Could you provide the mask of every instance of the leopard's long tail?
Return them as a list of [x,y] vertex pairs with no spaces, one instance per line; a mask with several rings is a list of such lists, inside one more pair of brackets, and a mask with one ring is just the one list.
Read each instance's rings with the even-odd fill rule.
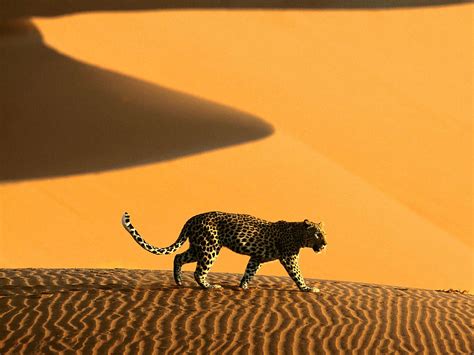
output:
[[165,248],[159,248],[152,245],[146,242],[131,223],[130,216],[126,211],[122,217],[122,224],[124,227],[139,245],[144,249],[151,253],[158,255],[163,255],[172,254],[177,250],[183,245],[187,238],[184,228],[183,230],[178,238],[175,243]]

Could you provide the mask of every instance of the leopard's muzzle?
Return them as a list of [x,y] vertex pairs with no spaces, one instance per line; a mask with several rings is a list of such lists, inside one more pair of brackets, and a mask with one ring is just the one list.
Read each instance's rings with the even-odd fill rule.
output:
[[326,244],[318,244],[318,243],[313,246],[313,250],[317,253],[319,253],[323,251],[327,246]]

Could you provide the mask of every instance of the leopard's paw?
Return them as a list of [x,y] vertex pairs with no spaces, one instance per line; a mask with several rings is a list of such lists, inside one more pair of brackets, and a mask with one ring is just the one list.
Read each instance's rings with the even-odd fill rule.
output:
[[306,292],[319,293],[320,291],[320,289],[316,287],[312,287],[306,286],[302,288],[301,287],[301,291]]

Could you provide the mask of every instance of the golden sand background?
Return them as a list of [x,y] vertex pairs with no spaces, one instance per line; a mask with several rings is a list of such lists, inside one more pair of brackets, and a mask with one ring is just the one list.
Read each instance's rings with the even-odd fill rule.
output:
[[197,286],[189,272],[184,274],[185,287],[175,287],[170,271],[85,269],[81,270],[12,269],[0,271],[0,350],[1,354],[74,352],[93,353],[157,353],[248,354],[304,353],[321,354],[347,352],[407,353],[470,354],[474,349],[472,341],[473,296],[433,291],[347,282],[310,280],[321,288],[321,294],[300,292],[287,278],[272,276],[257,276],[250,290],[238,289],[239,275],[217,273],[210,276],[213,282],[222,283],[224,289],[205,291]]
[[[376,9],[371,7],[333,9],[326,5],[302,10],[232,10],[154,11],[149,2],[141,2],[144,12],[129,4],[112,12],[96,12],[109,6],[74,9],[55,8],[54,2],[42,2],[23,9],[8,1],[2,18],[38,15],[30,22],[3,24],[0,36],[1,104],[0,267],[110,267],[171,269],[172,257],[156,257],[139,249],[119,224],[122,212],[128,211],[147,240],[161,247],[173,243],[187,217],[209,210],[249,213],[270,220],[323,220],[327,227],[329,245],[327,253],[316,257],[312,251],[302,251],[302,270],[307,277],[435,288],[472,288],[472,4],[458,4],[450,6]],[[242,273],[247,258],[223,251],[212,270]],[[278,263],[265,265],[260,274],[284,275],[284,269]]]

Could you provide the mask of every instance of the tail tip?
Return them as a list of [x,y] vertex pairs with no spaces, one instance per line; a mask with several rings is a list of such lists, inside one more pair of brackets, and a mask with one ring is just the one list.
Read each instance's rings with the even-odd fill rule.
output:
[[122,223],[126,226],[130,224],[130,215],[126,212],[125,211],[122,217]]

